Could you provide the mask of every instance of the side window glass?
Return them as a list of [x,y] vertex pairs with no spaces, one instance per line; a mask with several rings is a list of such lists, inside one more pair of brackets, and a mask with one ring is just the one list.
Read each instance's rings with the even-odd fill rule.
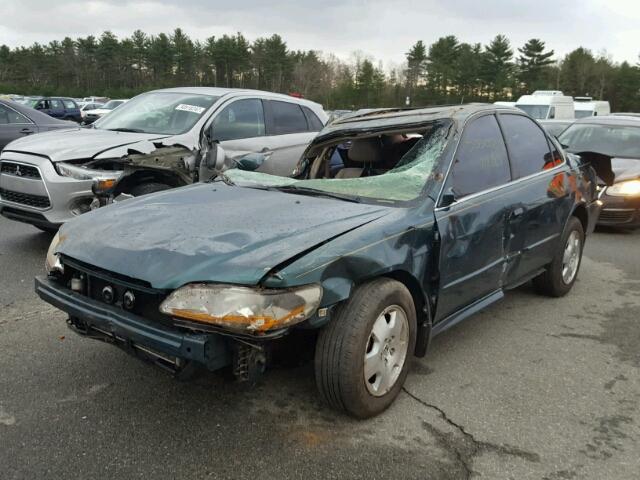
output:
[[63,100],[64,105],[66,109],[73,109],[77,108],[74,102],[70,100]]
[[60,100],[57,100],[53,99],[55,100],[50,100],[52,110],[53,109],[62,109],[62,104]]
[[549,119],[555,119],[555,107],[550,107],[549,114]]
[[306,116],[310,131],[320,131],[324,126],[320,120],[317,116],[312,110],[307,107],[302,107],[304,112]]
[[26,117],[10,108],[0,104],[0,124],[21,124],[32,123]]
[[503,131],[510,155],[511,163],[515,180],[553,167],[563,162],[561,156],[551,154],[548,142],[545,133],[532,120],[524,116],[518,115],[501,114],[500,118]]
[[306,118],[302,110],[299,105],[293,103],[276,101],[272,101],[270,102],[272,110],[274,123],[273,127],[275,135],[284,134],[299,133],[308,131],[308,127]]
[[258,99],[246,99],[236,101],[224,108],[214,119],[212,124],[213,138],[219,141],[223,141],[264,136],[265,132],[264,114],[263,110],[262,101]]
[[446,188],[452,188],[457,199],[465,196],[507,183],[511,180],[506,148],[497,121],[493,115],[487,115],[474,120],[464,128],[462,139],[457,150],[449,176],[447,180]]

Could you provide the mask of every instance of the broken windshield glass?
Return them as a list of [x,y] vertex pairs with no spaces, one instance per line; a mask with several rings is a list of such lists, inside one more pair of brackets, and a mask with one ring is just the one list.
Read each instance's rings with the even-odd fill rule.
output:
[[[424,127],[426,131],[421,138],[400,160],[394,167],[381,174],[356,178],[333,178],[299,179],[282,177],[256,172],[232,169],[225,172],[233,182],[242,186],[268,187],[291,186],[356,197],[393,201],[409,201],[419,197],[427,181],[431,175],[446,144],[449,124],[444,122],[434,122]],[[349,139],[340,139],[344,142]]]

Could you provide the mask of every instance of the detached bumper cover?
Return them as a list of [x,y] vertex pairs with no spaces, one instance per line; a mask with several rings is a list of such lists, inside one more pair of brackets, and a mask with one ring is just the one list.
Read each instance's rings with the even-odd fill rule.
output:
[[106,333],[119,340],[124,341],[126,345],[147,352],[159,353],[167,357],[198,362],[211,370],[216,370],[230,363],[230,355],[226,340],[223,336],[215,334],[194,334],[186,333],[146,320],[146,319],[76,293],[43,276],[37,276],[35,280],[35,292],[45,301],[74,317],[82,320],[86,325],[88,330],[94,329],[98,332]]

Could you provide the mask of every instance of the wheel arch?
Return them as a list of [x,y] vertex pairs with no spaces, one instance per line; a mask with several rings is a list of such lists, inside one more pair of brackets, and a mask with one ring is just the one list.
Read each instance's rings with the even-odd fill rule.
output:
[[585,203],[578,203],[572,211],[571,216],[578,218],[582,225],[585,234],[587,233],[589,225],[589,215]]
[[145,183],[154,182],[166,184],[173,188],[186,185],[183,179],[178,175],[170,172],[149,170],[145,169],[139,169],[121,179],[118,183],[113,195],[117,195],[121,193],[129,193],[133,187]]
[[416,312],[417,326],[417,332],[416,345],[414,354],[419,357],[423,357],[426,355],[430,341],[431,335],[432,318],[431,314],[432,310],[429,300],[428,292],[425,292],[424,288],[418,280],[410,273],[404,270],[395,270],[381,275],[384,277],[393,279],[403,284],[409,291],[413,299]]

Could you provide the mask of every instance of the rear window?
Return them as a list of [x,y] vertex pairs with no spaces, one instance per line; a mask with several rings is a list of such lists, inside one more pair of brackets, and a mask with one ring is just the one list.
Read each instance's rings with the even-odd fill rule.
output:
[[323,124],[317,116],[312,110],[307,107],[302,107],[307,119],[310,131],[320,131],[324,126]]
[[308,127],[306,118],[300,106],[294,103],[275,101],[270,102],[271,107],[273,124],[273,133],[277,135],[282,134],[288,134],[304,132],[308,132]]

